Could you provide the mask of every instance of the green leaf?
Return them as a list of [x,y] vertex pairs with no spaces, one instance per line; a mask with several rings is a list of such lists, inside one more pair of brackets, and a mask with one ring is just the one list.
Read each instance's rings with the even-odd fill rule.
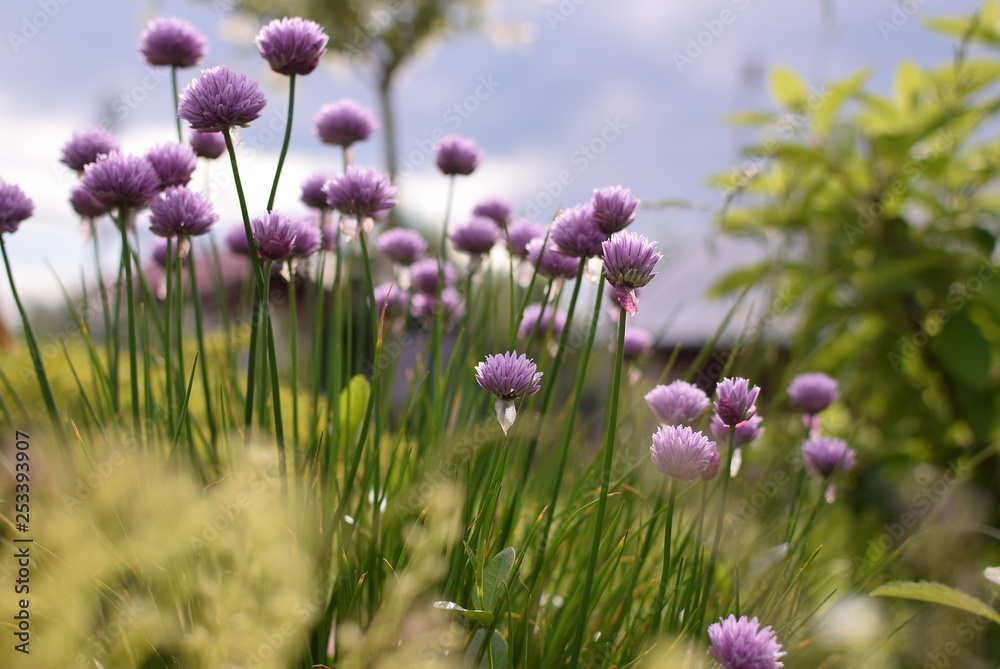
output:
[[880,586],[871,592],[872,596],[899,598],[932,603],[958,609],[990,620],[996,624],[1000,624],[1000,614],[987,604],[969,594],[940,583],[923,581],[917,582],[894,581]]
[[927,79],[924,73],[915,63],[908,61],[903,61],[897,69],[893,85],[895,104],[902,110],[907,111],[914,108],[922,91],[926,90],[928,86]]
[[763,126],[775,121],[775,115],[770,113],[754,111],[742,111],[728,114],[725,117],[725,122],[730,125],[747,126]]
[[770,73],[769,88],[771,96],[779,105],[791,109],[798,109],[808,104],[809,92],[806,83],[792,70],[785,68],[776,68]]
[[349,382],[347,387],[342,390],[339,399],[339,424],[340,434],[349,437],[357,432],[363,420],[370,392],[370,385],[365,375],[356,375]]
[[448,601],[436,601],[433,606],[440,609],[451,611],[465,617],[480,623],[485,627],[487,627],[492,624],[494,618],[492,612],[483,610],[474,610],[466,609],[456,603]]
[[495,608],[496,604],[503,589],[502,585],[509,580],[515,561],[516,554],[513,547],[507,547],[496,555],[485,569],[483,577],[484,603],[484,608],[491,611]]
[[967,316],[963,311],[951,317],[942,329],[935,341],[937,352],[943,366],[957,379],[965,385],[975,388],[982,387],[988,379],[991,363],[991,354],[990,345],[978,325]]
[[[489,651],[492,655],[493,660],[492,665],[495,669],[505,669],[508,665],[508,647],[506,641],[498,631],[494,630],[491,639]],[[478,664],[474,665],[475,659],[478,653],[485,634],[485,629],[477,630],[465,655],[463,665],[467,668],[477,669],[491,666],[487,659],[483,657]]]

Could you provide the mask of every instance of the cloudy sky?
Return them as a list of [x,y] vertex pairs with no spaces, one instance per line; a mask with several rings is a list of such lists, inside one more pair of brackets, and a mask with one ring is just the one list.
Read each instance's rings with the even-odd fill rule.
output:
[[[689,209],[643,210],[637,225],[658,242],[667,256],[655,289],[644,298],[658,304],[639,318],[656,329],[666,312],[698,316],[679,319],[671,332],[680,337],[711,330],[725,306],[705,307],[698,297],[710,278],[751,250],[712,236],[712,216],[721,199],[706,178],[739,163],[738,148],[753,138],[724,125],[725,114],[736,109],[768,107],[765,70],[775,66],[793,67],[814,86],[871,67],[873,88],[886,92],[898,62],[939,63],[951,56],[952,44],[920,25],[926,16],[972,12],[977,0],[710,0],[694,3],[652,0],[495,1],[487,34],[458,36],[421,54],[401,75],[395,97],[398,112],[401,207],[409,220],[433,227],[444,209],[445,182],[429,165],[427,146],[443,131],[472,136],[486,152],[481,170],[458,184],[455,214],[460,220],[481,196],[507,196],[521,213],[547,220],[557,206],[586,201],[595,187],[621,183],[647,202],[676,197],[696,205]],[[251,197],[251,215],[261,213],[279,148],[288,81],[270,72],[251,44],[259,25],[218,9],[226,3],[168,1],[18,0],[0,5],[4,38],[0,48],[0,178],[20,184],[36,204],[36,216],[8,241],[20,289],[34,300],[57,300],[49,264],[71,285],[91,258],[66,197],[76,177],[58,163],[59,150],[73,130],[109,121],[128,152],[140,152],[175,137],[168,71],[148,68],[135,53],[139,32],[150,18],[163,13],[187,18],[210,36],[211,49],[204,65],[227,64],[261,82],[271,102],[263,117],[243,133],[241,164]],[[340,156],[311,136],[311,117],[322,104],[348,96],[376,108],[369,74],[335,62],[300,80],[291,153],[278,194],[277,207],[298,213],[298,183],[316,168],[336,168]],[[196,174],[195,185],[215,183],[223,229],[237,222],[238,212],[226,164]],[[383,167],[382,146],[376,141],[359,147],[358,162]],[[0,285],[0,307],[10,315],[9,288]],[[181,75],[182,87],[197,74],[193,69]]]

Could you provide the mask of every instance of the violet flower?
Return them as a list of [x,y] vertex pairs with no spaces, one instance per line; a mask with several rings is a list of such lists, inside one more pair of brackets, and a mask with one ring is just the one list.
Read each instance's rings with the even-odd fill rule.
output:
[[313,130],[323,143],[339,146],[346,148],[359,141],[367,140],[378,130],[379,126],[375,118],[369,110],[352,100],[347,99],[327,104],[320,108],[313,120]]
[[737,620],[733,614],[726,619],[720,618],[719,622],[710,625],[707,631],[711,644],[710,651],[715,660],[725,669],[781,669],[784,665],[780,660],[785,654],[770,625],[761,629],[757,617],[748,620],[746,616],[742,616]]
[[70,139],[62,148],[61,162],[76,171],[82,172],[86,165],[95,162],[99,156],[108,154],[118,151],[119,147],[116,139],[101,128],[94,127],[84,130],[74,132]]
[[513,212],[513,205],[507,200],[500,198],[488,198],[479,202],[473,209],[473,215],[487,218],[493,221],[497,227],[503,229],[507,227],[507,224]]
[[791,381],[788,390],[788,395],[794,405],[805,413],[813,415],[823,410],[839,397],[838,381],[827,375],[822,373],[807,373],[798,376]]
[[527,257],[534,267],[539,275],[551,279],[573,278],[577,275],[580,263],[577,259],[566,256],[551,247],[543,248],[543,238],[536,238],[527,244]]
[[846,472],[854,468],[856,464],[856,451],[848,447],[847,443],[841,439],[826,437],[818,437],[807,440],[802,447],[802,454],[807,469],[811,474],[823,477],[828,477],[839,471]]
[[189,145],[171,142],[155,146],[147,152],[146,157],[160,180],[159,191],[169,187],[186,186],[189,182],[197,164],[197,158],[192,148]]
[[71,204],[75,212],[83,218],[93,219],[106,214],[107,212],[106,208],[81,185],[74,187],[71,192],[70,199]]
[[294,221],[283,215],[276,212],[272,212],[251,221],[251,227],[255,244],[260,258],[266,261],[282,262],[292,257],[295,247],[295,240],[298,228]]
[[326,51],[328,37],[321,26],[315,22],[297,17],[293,18],[273,19],[262,28],[254,40],[262,57],[267,60],[272,70],[280,74],[289,75],[307,75],[315,70]]
[[246,126],[259,117],[267,101],[256,83],[244,75],[235,72],[226,66],[219,66],[204,70],[199,78],[195,80],[181,93],[178,114],[181,119],[188,121],[192,129],[199,132],[226,132],[233,126]]
[[86,166],[81,183],[96,199],[108,209],[124,208],[136,210],[145,207],[156,195],[160,181],[150,162],[142,157],[113,152]]
[[16,232],[22,222],[32,216],[34,209],[33,202],[24,193],[19,186],[0,180],[0,234]]
[[403,266],[410,266],[421,259],[426,251],[427,243],[421,235],[414,231],[402,228],[393,228],[382,233],[376,241],[377,249],[385,256],[397,264]]
[[596,227],[607,236],[623,230],[635,220],[635,210],[640,201],[631,198],[631,191],[619,186],[595,189],[592,201],[593,217]]
[[645,286],[657,274],[652,271],[656,264],[663,256],[656,251],[656,244],[643,236],[632,232],[617,232],[602,244],[602,254],[604,261],[604,275],[615,291],[615,296],[622,308],[633,318],[638,312],[638,299],[635,294],[635,289]]
[[448,176],[472,174],[478,166],[482,156],[481,152],[472,140],[458,135],[448,135],[440,140],[436,148],[436,165],[443,174]]
[[498,241],[500,234],[494,221],[484,217],[476,216],[466,223],[451,229],[448,234],[455,249],[475,257],[487,254]]
[[654,464],[660,472],[678,480],[691,481],[701,477],[718,458],[718,452],[713,443],[701,433],[684,426],[669,425],[662,426],[653,434],[650,455]]
[[516,407],[514,401],[538,392],[542,373],[538,372],[535,363],[523,354],[519,355],[515,351],[496,355],[487,355],[486,360],[475,367],[477,383],[496,397],[495,409],[498,421],[506,434],[516,418]]
[[190,141],[190,145],[196,156],[208,159],[216,159],[223,155],[226,151],[226,146],[224,138],[220,132],[193,132]]
[[544,237],[546,233],[546,225],[529,219],[522,218],[516,220],[508,225],[507,232],[507,237],[509,240],[509,251],[512,257],[524,259],[527,254],[527,244],[535,238]]
[[159,17],[150,21],[145,30],[141,33],[138,50],[149,65],[158,66],[169,66],[181,68],[191,67],[201,61],[208,49],[208,42],[204,35],[187,21],[174,17]]
[[725,378],[717,385],[715,406],[717,415],[726,426],[733,427],[747,420],[756,413],[755,402],[760,391],[759,387],[750,385],[749,381],[744,378]]
[[658,385],[645,395],[645,400],[652,411],[662,425],[674,425],[694,422],[710,405],[709,397],[697,386],[682,380],[676,380],[666,385]]
[[199,236],[207,233],[218,219],[210,203],[200,194],[181,186],[171,186],[164,191],[161,197],[154,199],[150,204],[150,231],[161,237],[190,236]]

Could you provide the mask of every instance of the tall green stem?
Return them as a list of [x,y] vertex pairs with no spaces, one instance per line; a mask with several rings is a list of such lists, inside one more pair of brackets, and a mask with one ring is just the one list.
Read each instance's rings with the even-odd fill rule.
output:
[[195,320],[196,332],[200,355],[200,364],[204,397],[206,408],[206,417],[209,427],[211,438],[211,446],[210,450],[214,459],[216,455],[217,433],[212,406],[213,402],[211,388],[208,376],[208,360],[205,344],[201,303],[201,297],[197,277],[197,264],[194,257],[194,245],[192,244],[189,250],[190,281]]
[[298,343],[295,270],[294,261],[288,260],[287,267],[289,276],[288,281],[291,358],[292,423],[293,443],[293,448],[297,448],[300,444],[298,402],[298,357],[297,353]]
[[699,624],[704,621],[705,612],[716,565],[727,504],[728,489],[731,476],[731,471],[735,445],[735,439],[736,427],[729,426],[728,451],[725,466],[720,472],[722,476],[722,491],[720,504],[708,569],[704,574],[704,583],[698,617]]
[[139,433],[140,415],[137,350],[136,343],[136,309],[131,260],[131,256],[127,232],[128,210],[122,206],[119,210],[119,227],[121,235],[121,263],[124,270],[126,282],[126,291],[128,339],[130,371],[130,383],[132,407],[133,428]]
[[611,403],[609,409],[604,448],[604,457],[601,474],[601,484],[594,533],[583,590],[579,618],[570,666],[574,669],[579,666],[579,659],[589,615],[590,603],[605,519],[610,478],[613,462],[619,406],[627,314],[624,307],[619,307],[619,325],[612,384]]
[[286,122],[285,132],[276,170],[267,204],[267,211],[271,212],[273,208],[280,176],[286,156],[290,140],[293,122],[295,90],[296,75],[294,73],[289,75],[289,93],[288,110]]
[[666,522],[664,534],[663,559],[661,578],[658,595],[655,604],[654,616],[651,630],[653,634],[659,634],[662,614],[666,601],[666,594],[671,568],[671,538],[677,486],[677,480],[671,477],[669,499],[666,514]]

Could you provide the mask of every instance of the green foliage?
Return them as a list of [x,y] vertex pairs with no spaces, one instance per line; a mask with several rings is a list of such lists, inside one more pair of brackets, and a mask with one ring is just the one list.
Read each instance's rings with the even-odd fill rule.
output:
[[993,53],[972,52],[971,45],[999,46],[997,3],[987,3],[978,17],[930,21],[931,26],[960,40],[954,62],[925,68],[907,61],[898,65],[889,95],[867,89],[867,71],[811,90],[801,78],[787,70],[775,70],[770,81],[771,94],[782,113],[743,113],[730,120],[760,129],[760,143],[746,151],[749,161],[742,169],[712,179],[725,196],[719,225],[726,233],[759,240],[767,258],[763,263],[733,271],[715,285],[716,294],[738,293],[751,285],[768,292],[773,303],[793,295],[787,311],[797,325],[786,342],[797,365],[790,373],[817,368],[838,377],[848,403],[864,406],[867,420],[878,428],[877,442],[868,444],[887,456],[905,442],[913,455],[941,462],[985,449],[997,436],[1000,342],[1000,295],[995,250],[1000,224],[996,187],[1000,171],[1000,141],[992,137],[1000,101],[1000,64]]
[[984,602],[964,592],[940,583],[922,581],[918,582],[905,582],[895,581],[881,586],[872,591],[872,596],[900,598],[942,605],[950,607],[985,618],[1000,625],[1000,613]]

